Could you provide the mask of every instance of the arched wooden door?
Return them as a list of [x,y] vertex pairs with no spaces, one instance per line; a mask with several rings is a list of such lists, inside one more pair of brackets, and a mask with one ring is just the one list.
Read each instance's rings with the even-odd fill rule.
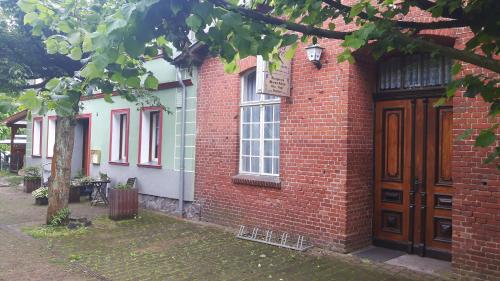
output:
[[400,249],[413,253],[445,259],[451,259],[451,241],[452,227],[451,214],[453,191],[451,174],[452,138],[452,129],[453,111],[451,105],[435,106],[436,98],[414,98],[407,99],[376,101],[375,120],[375,183],[374,244]]

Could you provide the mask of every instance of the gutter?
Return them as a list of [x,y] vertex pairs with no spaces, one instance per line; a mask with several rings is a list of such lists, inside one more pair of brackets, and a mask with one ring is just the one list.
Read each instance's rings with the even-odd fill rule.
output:
[[177,77],[178,83],[182,86],[181,99],[181,128],[180,153],[179,157],[180,162],[179,167],[180,172],[179,189],[178,208],[177,212],[182,218],[184,215],[184,201],[185,179],[185,149],[186,127],[186,85],[182,79],[182,75],[179,67],[176,67]]

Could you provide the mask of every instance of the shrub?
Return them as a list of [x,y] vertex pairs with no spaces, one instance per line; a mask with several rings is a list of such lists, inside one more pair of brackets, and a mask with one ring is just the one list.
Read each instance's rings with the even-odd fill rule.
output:
[[49,225],[52,226],[60,226],[65,224],[68,220],[71,212],[69,208],[64,208],[60,210],[51,218]]
[[29,180],[40,179],[41,177],[40,167],[31,166],[24,168],[24,179]]
[[119,183],[113,188],[118,189],[131,189],[132,187],[126,183]]
[[71,185],[72,186],[80,186],[85,185],[96,180],[93,177],[89,176],[83,176],[85,177],[76,178],[76,177],[72,180]]
[[48,198],[48,188],[46,187],[40,187],[32,192],[32,195],[35,199],[40,198]]

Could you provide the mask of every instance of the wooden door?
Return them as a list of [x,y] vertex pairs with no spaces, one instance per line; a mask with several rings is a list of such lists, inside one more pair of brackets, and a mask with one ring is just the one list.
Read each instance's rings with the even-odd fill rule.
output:
[[452,135],[452,106],[433,107],[435,99],[411,99],[382,101],[376,103],[375,142],[375,185],[374,244],[403,250],[412,253],[449,259],[451,247],[451,213],[452,191],[451,169]]

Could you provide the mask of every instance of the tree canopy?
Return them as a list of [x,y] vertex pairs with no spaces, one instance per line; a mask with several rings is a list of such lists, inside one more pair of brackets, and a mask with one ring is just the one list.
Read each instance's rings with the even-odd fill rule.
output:
[[[66,109],[91,87],[97,87],[109,95],[114,89],[132,100],[134,96],[131,90],[143,87],[154,89],[158,83],[155,77],[143,68],[141,59],[156,56],[158,49],[162,49],[164,58],[171,61],[174,53],[173,49],[184,51],[190,46],[190,31],[195,34],[197,40],[206,44],[212,54],[217,55],[223,60],[227,71],[234,71],[237,67],[237,61],[246,57],[259,55],[279,65],[278,48],[289,46],[287,57],[292,58],[299,41],[316,43],[317,38],[329,38],[343,40],[344,51],[338,57],[339,61],[354,61],[352,52],[376,40],[372,52],[376,58],[395,49],[405,52],[426,52],[446,56],[457,61],[453,68],[454,75],[461,71],[461,61],[489,70],[491,75],[479,74],[468,74],[457,79],[449,85],[445,98],[452,98],[460,87],[466,88],[465,96],[473,98],[479,95],[490,104],[489,116],[494,120],[491,128],[482,131],[476,138],[476,145],[485,147],[496,144],[497,116],[500,111],[500,93],[498,88],[500,67],[498,59],[500,31],[497,18],[500,2],[495,0],[470,1],[456,0],[407,0],[403,1],[383,0],[374,1],[364,0],[348,1],[326,0],[262,0],[248,1],[226,0],[139,0],[135,1],[119,0],[108,1],[102,0],[19,0],[18,4],[25,14],[24,23],[32,26],[32,34],[43,37],[48,54],[60,54],[82,63],[83,67],[75,76],[61,77],[50,80],[40,92],[29,91],[21,97],[32,106],[39,108],[57,109],[59,114],[70,114],[73,110]],[[473,35],[462,49],[441,45],[428,38],[417,36],[423,32],[455,27],[469,29]],[[404,19],[413,11],[427,11],[434,19],[426,22]],[[494,161],[500,154],[498,145],[488,161]],[[350,29],[336,27],[347,23]]]

